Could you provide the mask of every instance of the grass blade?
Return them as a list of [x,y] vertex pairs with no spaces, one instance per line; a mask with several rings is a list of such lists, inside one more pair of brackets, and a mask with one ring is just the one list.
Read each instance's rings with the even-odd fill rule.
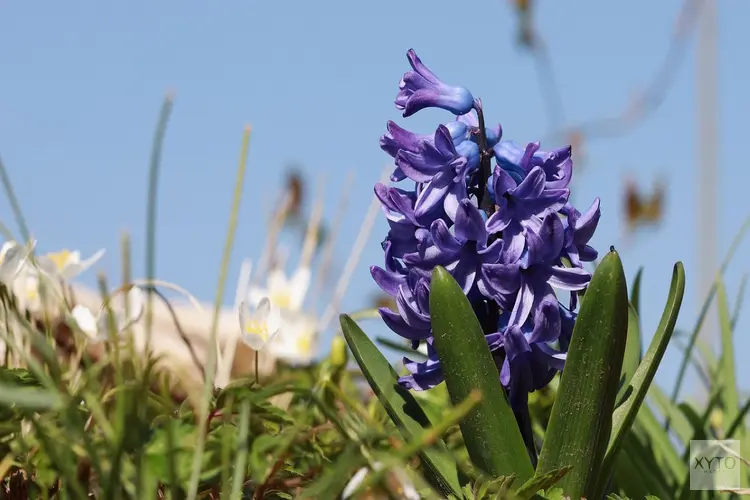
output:
[[513,412],[503,392],[495,362],[490,352],[480,324],[465,294],[453,277],[442,267],[438,266],[433,270],[430,288],[430,307],[435,347],[439,357],[446,384],[452,402],[455,406],[468,397],[472,390],[477,389],[482,393],[482,402],[459,424],[470,457],[476,466],[495,477],[515,474],[522,484],[533,476],[533,468]]
[[618,392],[616,406],[621,405],[631,391],[630,382],[640,363],[642,358],[642,341],[641,336],[640,323],[637,311],[632,302],[628,309],[628,328],[626,346],[623,362],[622,373],[620,379],[620,388]]
[[566,496],[573,498],[597,498],[595,493],[612,426],[612,412],[614,408],[626,345],[628,324],[628,301],[626,280],[619,255],[613,249],[605,257],[596,269],[582,302],[554,406],[551,415],[537,470],[537,476],[572,464],[573,468],[559,483]]
[[640,267],[634,279],[633,285],[631,291],[630,302],[635,309],[635,311],[639,316],[640,312],[640,295],[641,283],[642,279],[643,267]]
[[[393,421],[399,429],[405,440],[410,441],[421,434],[425,428],[432,426],[420,404],[407,390],[397,384],[398,375],[390,364],[368,337],[348,315],[342,314],[339,319],[344,336],[355,358],[371,387]],[[444,442],[438,438],[432,448],[422,450],[420,454],[438,489],[446,495],[460,495],[461,489],[457,464],[448,452]]]
[[4,383],[0,383],[0,406],[15,406],[29,410],[35,411],[57,409],[62,405],[62,398],[59,393],[53,392],[49,390],[33,387],[20,387],[9,385]]
[[[149,281],[155,279],[155,260],[156,220],[159,170],[161,163],[161,153],[168,123],[173,105],[173,96],[169,93],[163,102],[153,140],[150,161],[148,190],[147,213],[146,258],[146,276]],[[152,320],[152,297],[150,293],[145,312],[146,344],[145,349],[147,353],[150,348]]]
[[[217,359],[220,355],[217,342],[218,322],[226,286],[227,273],[235,236],[247,164],[247,157],[251,130],[248,125],[244,131],[240,159],[235,183],[227,233],[220,270],[211,328],[210,337],[208,344],[208,358],[205,368],[206,375],[198,414],[199,420],[202,424],[206,421],[217,367]],[[206,425],[200,425],[193,459],[191,477],[188,492],[188,500],[195,500],[199,484],[201,467],[206,438]]]
[[[716,282],[714,282],[701,309],[693,331],[683,356],[671,396],[672,403],[676,403],[684,378],[686,372],[687,366],[690,361],[695,344],[711,303],[716,292]],[[723,275],[730,262],[733,257],[735,252],[746,233],[750,228],[750,216],[743,223],[743,224],[733,240],[723,262],[720,267],[719,274]],[[669,421],[667,421],[664,428],[669,429]]]
[[724,414],[730,421],[734,420],[739,409],[739,399],[737,385],[731,323],[730,314],[725,286],[721,276],[717,276],[716,280],[718,313],[720,325],[721,343],[721,356],[719,364],[720,373],[719,378],[721,382],[722,405]]

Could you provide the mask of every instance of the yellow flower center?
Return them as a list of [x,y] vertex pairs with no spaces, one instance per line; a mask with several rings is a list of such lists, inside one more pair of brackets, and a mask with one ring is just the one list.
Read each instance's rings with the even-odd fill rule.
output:
[[52,261],[52,262],[58,270],[62,270],[67,265],[69,261],[71,256],[71,252],[66,249],[56,253],[51,253],[46,256]]
[[311,335],[306,335],[301,337],[296,340],[296,346],[299,351],[304,353],[308,353],[311,349]]
[[245,323],[245,329],[246,333],[250,335],[254,335],[260,337],[264,342],[268,340],[269,334],[267,323],[264,321],[251,320]]
[[291,294],[286,290],[281,291],[272,292],[269,298],[272,304],[276,307],[282,309],[288,309],[291,304]]

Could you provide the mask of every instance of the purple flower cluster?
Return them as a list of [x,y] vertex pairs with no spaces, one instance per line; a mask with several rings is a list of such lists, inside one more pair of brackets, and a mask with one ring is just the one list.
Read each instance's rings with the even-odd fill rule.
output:
[[[455,115],[455,120],[439,125],[433,134],[421,135],[406,130],[389,120],[386,133],[380,140],[381,148],[396,160],[392,182],[412,181],[413,190],[378,183],[375,188],[390,228],[383,244],[386,265],[370,267],[374,281],[397,301],[397,311],[380,308],[382,319],[395,333],[411,341],[413,349],[425,342],[429,359],[423,362],[403,360],[410,374],[399,379],[402,386],[416,390],[428,389],[443,381],[440,362],[433,347],[429,302],[431,272],[436,265],[444,266],[462,287],[484,328],[487,343],[499,366],[499,376],[515,408],[524,407],[530,392],[545,387],[564,364],[576,316],[577,294],[588,286],[591,276],[582,263],[595,260],[598,252],[588,245],[600,218],[599,198],[583,214],[569,204],[569,187],[573,168],[570,146],[546,152],[536,142],[523,147],[501,139],[502,127],[485,127],[481,103],[465,88],[446,85],[420,61],[413,49],[406,54],[413,70],[403,75],[395,103],[405,118],[427,107],[444,109]],[[567,306],[559,302],[554,289],[571,292]]]

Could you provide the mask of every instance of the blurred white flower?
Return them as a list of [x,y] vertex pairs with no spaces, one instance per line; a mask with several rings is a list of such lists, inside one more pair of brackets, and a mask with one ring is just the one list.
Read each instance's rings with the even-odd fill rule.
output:
[[277,268],[270,271],[267,280],[267,288],[265,289],[258,287],[250,287],[248,294],[248,300],[249,304],[258,305],[263,298],[268,298],[275,307],[283,310],[298,311],[300,310],[309,287],[311,279],[311,270],[307,267],[300,267],[291,278],[287,278],[283,270]]
[[3,244],[0,250],[0,283],[8,285],[14,281],[26,264],[29,255],[32,251],[36,243],[33,239],[28,245],[21,245],[14,241],[9,241]]
[[[110,305],[116,333],[121,333],[140,319],[144,311],[145,297],[143,291],[137,287],[133,287],[125,294],[120,294],[113,299],[120,303]],[[81,331],[94,341],[107,340],[109,327],[109,316],[106,306],[100,309],[99,313],[95,315],[86,306],[76,305],[70,313],[72,319]]]
[[[420,500],[421,498],[416,489],[403,472],[394,470],[399,480],[400,484],[399,498],[403,498],[409,500]],[[341,496],[342,500],[346,500],[347,498],[351,498],[354,493],[362,484],[370,470],[368,467],[363,467],[357,471],[346,486]],[[379,462],[374,462],[374,469],[377,471],[383,469],[383,464]]]
[[85,271],[101,259],[105,252],[102,248],[86,260],[81,260],[80,252],[65,249],[59,252],[50,253],[36,258],[36,262],[40,270],[54,278],[60,279],[66,281],[70,280]]
[[280,312],[278,308],[272,304],[268,298],[264,297],[258,302],[256,307],[252,309],[244,302],[240,304],[239,311],[239,317],[241,332],[241,337],[245,344],[255,351],[261,351],[272,341],[276,338],[280,330]]
[[317,351],[316,346],[317,334],[317,319],[313,316],[298,312],[282,311],[281,316],[280,334],[273,341],[269,343],[268,352],[274,356],[292,364],[310,364]]

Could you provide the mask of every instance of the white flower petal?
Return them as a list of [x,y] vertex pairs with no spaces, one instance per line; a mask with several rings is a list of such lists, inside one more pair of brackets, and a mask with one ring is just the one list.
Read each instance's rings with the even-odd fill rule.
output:
[[286,290],[289,286],[287,278],[283,270],[277,268],[270,271],[267,280],[267,286],[270,292],[274,293],[278,291]]
[[241,337],[244,343],[252,349],[256,351],[261,351],[266,346],[266,342],[261,335],[247,333],[244,329],[241,334]]
[[260,321],[265,322],[269,317],[270,311],[277,309],[272,306],[270,301],[266,296],[256,305],[255,311],[253,315],[256,321]]
[[0,282],[7,284],[13,281],[18,275],[26,263],[27,258],[32,248],[22,246],[15,242],[6,242],[0,251]]
[[248,289],[247,301],[250,306],[255,307],[259,304],[262,299],[268,297],[270,293],[267,289],[256,287],[250,287],[249,291]]
[[279,331],[282,325],[281,320],[281,316],[279,308],[275,307],[269,302],[270,308],[265,319],[267,325],[268,331],[272,333]]
[[101,249],[84,261],[80,261],[80,252],[76,251],[72,252],[67,263],[60,272],[61,278],[65,280],[71,280],[71,279],[87,270],[101,259],[105,253],[105,249]]
[[[370,470],[371,469],[367,467],[363,467],[356,472],[344,489],[341,495],[342,500],[350,498],[359,487],[365,479]],[[374,462],[374,468],[376,471],[382,469],[382,463],[378,462]]]
[[81,331],[91,338],[97,338],[99,334],[97,320],[91,311],[87,308],[77,304],[71,311],[71,316]]
[[305,266],[297,270],[292,278],[290,285],[290,309],[299,310],[303,303],[311,282],[311,270]]

